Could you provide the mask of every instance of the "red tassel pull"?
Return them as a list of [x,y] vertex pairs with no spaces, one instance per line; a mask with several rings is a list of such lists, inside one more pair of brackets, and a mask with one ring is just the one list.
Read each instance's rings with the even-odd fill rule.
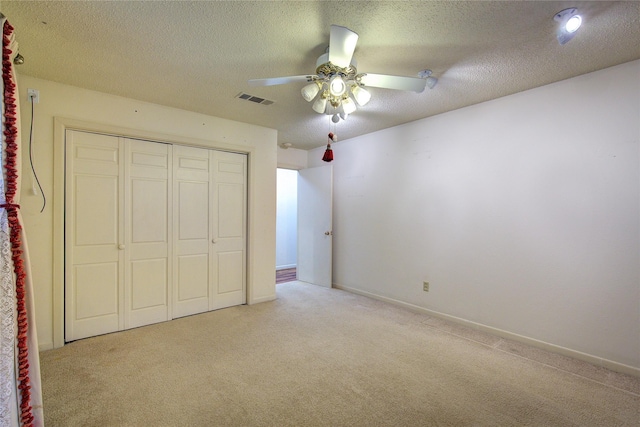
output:
[[328,136],[329,141],[327,145],[327,148],[323,156],[322,160],[326,162],[330,162],[334,159],[333,154],[331,147],[331,142],[335,142],[337,141],[337,137],[334,133],[330,132]]
[[327,144],[327,149],[326,149],[324,154],[322,160],[326,162],[330,162],[334,159],[333,154],[333,152],[331,148],[331,144]]

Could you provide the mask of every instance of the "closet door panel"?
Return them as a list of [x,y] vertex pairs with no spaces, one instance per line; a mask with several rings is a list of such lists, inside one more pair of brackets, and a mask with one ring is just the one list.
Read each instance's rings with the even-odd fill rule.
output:
[[[104,176],[84,174],[76,174],[73,178],[75,220],[73,224],[74,229],[75,248],[84,246],[93,247],[100,245],[117,245],[119,240],[118,234],[119,230],[118,222],[119,218],[119,176]],[[102,225],[96,228],[96,224]]]
[[65,328],[65,340],[69,341],[120,330],[123,326],[122,305],[123,254],[119,246],[123,239],[122,220],[122,141],[116,137],[68,130],[66,134],[65,222]]
[[217,309],[242,304],[246,302],[246,175],[247,156],[242,154],[216,151],[211,151],[211,161],[213,170],[214,196],[212,202],[214,214],[211,218],[214,238],[212,249],[213,254],[212,267],[212,292],[211,309]]
[[143,309],[149,309],[159,307],[164,307],[163,316],[159,321],[166,320],[167,290],[168,277],[167,272],[168,268],[166,259],[161,258],[135,261],[131,262],[131,282],[137,285],[132,287],[131,294],[131,307],[134,312]]
[[178,236],[180,242],[197,244],[201,244],[207,243],[209,230],[208,226],[209,208],[208,203],[209,197],[208,193],[209,189],[209,182],[182,181],[178,183],[179,200],[180,202],[178,206],[179,224]]
[[67,225],[67,236],[71,238],[71,251],[74,265],[92,263],[98,260],[105,262],[119,262],[120,253],[118,249],[120,228],[119,223],[119,212],[120,184],[118,176],[92,176],[77,174],[73,178],[71,189],[73,195],[69,194],[69,202],[74,205],[68,213],[74,220]]
[[244,235],[244,215],[242,214],[244,207],[245,200],[244,183],[217,183],[217,195],[221,203],[218,204],[217,214],[218,214],[217,222],[219,233],[218,237],[227,239],[231,238],[242,239]]
[[168,219],[167,205],[168,201],[168,185],[167,178],[163,178],[158,179],[139,177],[134,177],[131,181],[131,203],[132,223],[136,225],[132,230],[131,238],[133,242],[141,244],[148,243],[167,243],[168,233],[167,227]]
[[183,284],[178,290],[178,301],[192,303],[200,311],[206,311],[208,307],[206,303],[209,292],[208,285],[208,255],[202,254],[184,255],[178,258],[178,282]]
[[91,319],[98,319],[113,315],[118,316],[118,262],[103,262],[105,263],[85,264],[79,265],[74,268],[74,278],[76,313],[75,320],[80,321]]
[[171,181],[172,173],[171,166],[170,145],[145,141],[126,139],[125,144],[127,164],[125,170],[125,197],[126,203],[125,226],[126,231],[125,258],[125,323],[126,329],[169,320],[171,284],[171,208],[172,190]]
[[243,266],[244,264],[244,251],[228,251],[217,255],[218,264],[217,291],[218,295],[224,295],[237,292],[243,290],[244,282]]
[[174,285],[173,318],[204,312],[209,309],[210,286],[209,282],[210,272],[210,195],[209,150],[182,146],[173,146],[174,175],[174,242]]

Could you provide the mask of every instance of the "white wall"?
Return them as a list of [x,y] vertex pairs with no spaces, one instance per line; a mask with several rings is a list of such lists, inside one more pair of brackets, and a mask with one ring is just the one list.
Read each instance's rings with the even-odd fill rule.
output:
[[[124,129],[127,135],[153,135],[160,140],[227,149],[249,153],[249,196],[248,236],[249,240],[248,263],[248,303],[254,303],[275,299],[275,231],[276,195],[277,134],[275,130],[217,118],[82,89],[21,75],[18,80],[21,104],[24,175],[21,206],[29,241],[36,307],[36,319],[40,348],[44,349],[61,344],[62,335],[61,262],[61,226],[54,212],[62,210],[55,202],[62,200],[63,185],[53,183],[62,167],[62,160],[54,158],[61,150],[53,144],[61,142],[54,134],[54,119],[64,118],[66,122],[90,122],[101,128]],[[29,132],[30,105],[26,100],[28,87],[40,90],[40,103],[35,105],[35,117],[33,153],[38,173],[49,202],[43,213],[39,213],[42,203],[40,196],[31,194],[32,179],[26,150]]]
[[[338,286],[417,307],[508,336],[533,343],[623,371],[640,374],[640,211],[640,147],[640,60],[342,142],[334,145],[334,283]],[[309,167],[319,165],[323,147],[309,153]],[[422,291],[424,280],[430,281],[430,292]]]
[[296,267],[297,263],[297,181],[298,173],[296,170],[284,169],[277,169],[277,204],[276,227],[276,270]]
[[278,167],[281,168],[298,170],[303,169],[307,167],[307,151],[299,149],[292,148],[284,149],[278,146],[277,153],[277,159]]

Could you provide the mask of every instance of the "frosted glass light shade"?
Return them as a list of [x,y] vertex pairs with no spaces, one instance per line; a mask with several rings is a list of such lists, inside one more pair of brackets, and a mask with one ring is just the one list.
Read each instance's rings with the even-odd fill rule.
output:
[[320,114],[324,114],[327,104],[327,100],[325,97],[321,96],[313,103],[312,109],[316,112]]
[[352,93],[354,98],[358,105],[363,106],[369,102],[371,98],[371,94],[368,91],[357,85],[352,86],[351,94]]
[[301,89],[301,93],[303,97],[307,102],[311,102],[316,96],[320,89],[320,85],[315,82],[305,86]]
[[347,98],[342,101],[342,106],[345,114],[350,114],[354,112],[357,108],[355,104],[350,98]]

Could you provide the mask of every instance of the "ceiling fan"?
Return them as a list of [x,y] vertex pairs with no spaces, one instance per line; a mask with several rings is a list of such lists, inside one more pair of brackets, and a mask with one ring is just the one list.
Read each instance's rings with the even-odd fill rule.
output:
[[249,80],[249,86],[268,86],[299,82],[306,82],[310,83],[302,88],[301,92],[304,99],[309,102],[313,101],[312,108],[316,113],[331,115],[333,123],[343,119],[356,110],[356,105],[363,106],[370,100],[371,95],[364,87],[373,87],[409,91],[422,92],[427,85],[432,89],[438,80],[431,76],[431,70],[420,71],[420,77],[407,77],[367,73],[357,73],[357,63],[353,55],[359,35],[344,26],[331,25],[329,46],[326,53],[320,56],[316,63],[316,74],[258,79]]

